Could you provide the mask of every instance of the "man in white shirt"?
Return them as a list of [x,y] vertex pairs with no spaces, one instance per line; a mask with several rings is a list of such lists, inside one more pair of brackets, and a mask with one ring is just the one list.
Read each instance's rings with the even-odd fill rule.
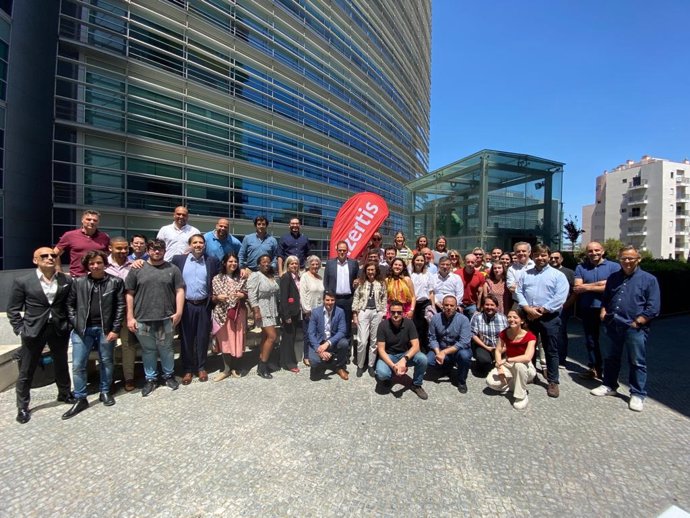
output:
[[[530,258],[531,250],[531,245],[526,242],[517,242],[514,246],[514,251],[516,255],[516,260],[508,269],[506,280],[506,285],[513,294],[513,298],[517,303],[517,297],[516,292],[520,285],[523,276],[528,269],[534,268],[534,261]],[[506,308],[506,313],[508,309]]]
[[442,256],[439,260],[438,271],[434,278],[434,297],[436,301],[437,310],[442,311],[442,302],[444,298],[449,295],[453,296],[458,301],[462,301],[464,293],[464,288],[462,280],[457,274],[451,272],[451,263],[448,256]]
[[174,255],[178,255],[187,252],[188,248],[188,240],[192,235],[200,233],[197,228],[188,224],[189,213],[187,208],[183,206],[175,207],[173,223],[161,227],[157,235],[157,239],[163,240],[166,245],[166,249],[164,259],[166,261],[170,261]]
[[16,386],[16,395],[18,411],[16,419],[20,424],[26,424],[30,419],[29,402],[32,379],[45,345],[49,346],[54,365],[56,384],[58,388],[57,400],[69,404],[74,404],[76,400],[70,391],[71,383],[67,359],[69,332],[66,301],[71,287],[72,279],[61,272],[57,271],[57,255],[51,247],[41,247],[34,252],[33,262],[38,268],[14,280],[7,308],[7,315],[15,334],[21,337],[21,347],[19,351],[19,371]]

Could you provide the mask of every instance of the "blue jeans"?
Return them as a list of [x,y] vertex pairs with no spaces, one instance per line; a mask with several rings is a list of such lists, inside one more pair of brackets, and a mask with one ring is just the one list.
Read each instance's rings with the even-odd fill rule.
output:
[[145,322],[137,321],[137,329],[136,334],[142,349],[142,357],[145,374],[146,381],[156,381],[158,376],[157,361],[159,355],[164,379],[172,377],[174,369],[173,330],[172,320],[169,318],[161,321],[153,321]]
[[[427,367],[427,358],[423,353],[417,352],[413,358],[408,362],[408,366],[410,365],[414,367],[413,384],[418,386],[422,386],[424,377]],[[376,364],[376,378],[381,381],[388,380],[392,378],[393,373],[391,369],[383,360],[379,359]],[[403,352],[404,353],[390,354],[388,355],[391,361],[395,364],[407,353]]]
[[473,315],[477,312],[477,308],[476,304],[470,304],[466,306],[465,305],[463,312],[463,313],[467,318],[471,320]]
[[73,331],[71,334],[73,373],[74,393],[75,398],[86,398],[87,394],[87,366],[90,352],[94,349],[98,350],[99,357],[100,379],[100,392],[109,392],[113,379],[113,351],[115,343],[106,341],[106,336],[100,327],[86,327],[83,338]]
[[597,307],[583,309],[580,315],[582,321],[585,340],[588,356],[588,367],[597,369],[600,373],[603,364],[600,344],[600,327],[601,323],[600,314],[601,308]]
[[432,349],[427,354],[428,365],[436,368],[451,369],[456,364],[458,371],[458,382],[462,384],[466,383],[471,363],[472,355],[472,350],[470,346],[466,348],[460,348],[456,353],[446,356],[443,365],[438,365],[436,362],[436,354]]
[[646,353],[646,344],[649,331],[648,327],[635,329],[625,324],[617,322],[605,323],[605,329],[608,339],[604,363],[603,384],[611,388],[615,389],[619,386],[618,379],[621,367],[621,358],[625,347],[627,352],[629,367],[629,376],[630,394],[643,398],[647,396],[646,387],[647,374]]

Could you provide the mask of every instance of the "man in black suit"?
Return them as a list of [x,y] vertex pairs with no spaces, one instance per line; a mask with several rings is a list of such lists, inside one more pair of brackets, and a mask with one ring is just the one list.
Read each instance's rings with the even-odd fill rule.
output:
[[349,250],[347,243],[344,241],[339,241],[336,245],[337,259],[329,259],[326,263],[324,274],[324,288],[325,292],[335,293],[336,297],[336,306],[342,308],[345,313],[346,333],[345,337],[349,340],[351,336],[352,316],[352,303],[355,287],[355,281],[357,278],[359,270],[359,265],[356,261],[347,257]]
[[184,372],[181,384],[186,385],[191,383],[195,371],[200,381],[204,382],[208,381],[208,374],[206,370],[206,364],[211,323],[212,278],[219,273],[220,264],[216,257],[205,255],[205,237],[201,234],[193,234],[187,242],[192,252],[173,256],[171,263],[178,267],[181,272],[186,288],[185,292],[186,297],[181,322],[181,356]]
[[71,382],[67,361],[67,355],[69,332],[66,303],[72,281],[69,277],[58,271],[56,267],[57,256],[51,247],[41,247],[34,252],[33,261],[37,269],[14,280],[7,310],[7,315],[16,335],[20,336],[22,344],[19,353],[20,366],[16,390],[18,413],[16,420],[23,425],[30,420],[29,404],[30,400],[30,390],[34,373],[40,359],[44,346],[48,344],[53,360],[59,401],[74,405],[76,401],[70,391]]

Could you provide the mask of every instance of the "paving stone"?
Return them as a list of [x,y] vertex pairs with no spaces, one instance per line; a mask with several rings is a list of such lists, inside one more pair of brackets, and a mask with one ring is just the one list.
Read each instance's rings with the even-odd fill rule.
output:
[[254,368],[245,378],[203,383],[197,381],[174,392],[162,386],[145,399],[139,391],[115,393],[116,406],[103,407],[96,392],[89,396],[91,407],[67,422],[59,418],[69,407],[55,402],[55,385],[32,390],[32,419],[26,426],[15,423],[15,391],[0,392],[0,517],[71,517],[344,516],[515,516],[538,515],[597,516],[655,516],[673,504],[690,511],[690,386],[684,367],[690,360],[686,334],[687,315],[655,321],[649,351],[650,396],[641,414],[627,410],[627,388],[621,387],[621,397],[594,398],[587,392],[595,385],[577,378],[585,353],[578,321],[572,321],[570,370],[561,371],[561,398],[548,398],[543,383],[530,385],[530,405],[524,413],[513,410],[510,398],[489,392],[482,379],[469,376],[469,392],[463,396],[446,380],[424,383],[430,399],[424,402],[398,384],[391,395],[381,396],[374,392],[374,381],[367,375],[344,382],[337,377],[310,383],[307,368],[296,375],[283,370],[267,381],[257,377]]

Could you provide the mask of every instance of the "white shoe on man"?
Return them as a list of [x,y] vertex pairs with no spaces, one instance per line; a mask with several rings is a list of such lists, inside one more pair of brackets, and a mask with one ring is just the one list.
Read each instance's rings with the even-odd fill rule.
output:
[[607,396],[613,396],[617,394],[617,391],[603,384],[595,388],[590,391],[590,394],[598,397]]
[[632,397],[631,395],[629,402],[629,406],[630,410],[634,411],[639,412],[643,411],[643,400],[641,397],[633,395]]

